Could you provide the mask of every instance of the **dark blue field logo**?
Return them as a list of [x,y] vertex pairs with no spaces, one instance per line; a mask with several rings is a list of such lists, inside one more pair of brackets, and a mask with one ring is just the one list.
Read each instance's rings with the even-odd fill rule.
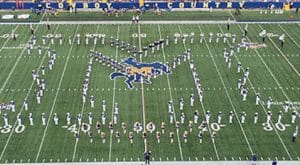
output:
[[134,87],[132,83],[134,82],[137,83],[142,83],[151,84],[150,78],[154,77],[158,77],[164,74],[171,74],[171,72],[168,67],[168,66],[161,63],[162,62],[145,63],[137,62],[135,58],[131,57],[128,58],[124,59],[123,62],[126,66],[127,64],[126,70],[125,72],[121,72],[119,71],[111,73],[110,78],[110,79],[114,80],[115,78],[122,77],[126,78],[125,82],[130,89]]

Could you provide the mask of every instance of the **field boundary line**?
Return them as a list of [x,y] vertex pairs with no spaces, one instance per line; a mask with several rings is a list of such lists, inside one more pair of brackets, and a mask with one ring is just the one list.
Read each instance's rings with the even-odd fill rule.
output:
[[[251,164],[251,161],[151,161],[151,164],[158,165],[226,165],[247,165]],[[27,163],[25,164],[32,165],[50,165],[57,164],[64,165],[62,164],[75,165],[140,165],[143,163],[141,162],[130,162],[126,161],[124,162],[87,162],[69,163],[71,162],[59,163]],[[299,163],[300,161],[278,161],[278,163],[282,164],[295,165],[299,165]],[[257,161],[257,164],[260,165],[269,165],[273,162],[271,161]],[[19,164],[14,164],[17,165],[25,165],[21,163]]]
[[[10,130],[12,130],[8,138],[3,150],[2,151],[0,156],[0,160],[2,160],[4,154],[10,140],[12,136],[13,132],[14,133],[13,129],[14,130],[17,124],[17,120],[16,120],[12,129]],[[29,89],[26,95],[25,98],[26,99],[27,99],[30,93],[35,81],[33,80],[30,87],[30,91]],[[46,57],[46,53],[45,51],[44,56],[37,70],[38,71],[39,71]],[[22,106],[19,113],[23,113],[22,112],[24,108],[24,105],[22,105]],[[55,30],[54,33],[55,33],[59,26],[60,25],[58,25]],[[49,44],[48,47],[50,44],[49,42]]]
[[[22,25],[39,24],[44,24],[42,25],[49,24],[61,24],[65,25],[92,24],[132,24],[132,20],[124,21],[110,20],[112,21],[52,21],[46,22],[48,21],[32,22],[14,22],[4,23],[0,23],[0,25],[18,25],[18,24]],[[183,21],[161,20],[145,21],[141,20],[138,24],[226,24],[229,22],[226,20],[213,20],[215,21],[207,20],[191,20]],[[232,21],[229,23],[234,24],[299,24],[300,22],[300,21]]]
[[[289,152],[286,147],[286,146],[281,137],[279,134],[277,129],[274,129],[274,130],[276,134],[279,139],[279,140],[283,146],[290,159],[292,160],[292,158]],[[246,78],[249,80],[249,83],[252,88],[251,89],[256,93],[257,93],[252,82],[251,81],[249,77]],[[266,115],[267,115],[267,111],[265,107],[264,106],[261,101],[259,103],[263,109]],[[237,61],[241,63],[237,56],[233,55]],[[275,124],[274,126],[272,119],[270,122],[273,128],[275,128]],[[221,28],[219,24],[218,26],[222,33],[223,33],[223,30]],[[227,39],[227,43],[230,47],[231,45]],[[244,69],[242,66],[242,70],[244,71]]]
[[[167,81],[169,89],[169,93],[172,103],[172,108],[174,113],[174,117],[175,123],[174,122],[175,126],[177,121],[176,116],[175,109],[173,100],[173,96],[171,91],[171,87],[168,73],[167,75]],[[180,153],[181,160],[183,161],[183,155],[182,151],[181,142],[180,140],[178,131],[176,131],[177,135],[178,145]],[[166,61],[165,53],[164,49],[165,49],[163,46],[162,50],[164,61],[165,63]],[[158,25],[158,28],[160,39],[162,39],[160,27],[159,23]]]
[[[43,135],[39,148],[38,152],[36,156],[35,162],[37,162],[43,145],[44,143],[45,136],[47,132],[48,128],[52,115],[56,102],[58,95],[60,90],[57,90],[50,112],[49,116],[48,114],[48,119],[46,127],[44,131]],[[59,85],[58,83],[58,87],[59,89],[62,83],[62,79],[63,80],[66,68],[68,65],[69,60],[71,52],[72,52],[72,49],[74,44],[72,44],[70,50],[69,48],[69,52],[64,66],[62,74],[60,78]],[[73,43],[75,40],[76,34],[78,30],[79,26],[78,24],[73,38]]]
[[[8,42],[10,38],[11,40],[11,36],[9,36],[0,49],[0,53],[6,45]],[[19,26],[19,23],[14,29],[13,31],[15,32]]]
[[[217,158],[217,160],[219,160],[219,156],[215,143],[213,143],[214,150]],[[205,108],[203,104],[204,103],[200,101],[204,116],[205,116],[205,112],[206,112]],[[210,136],[210,140],[212,140],[212,135],[211,130],[209,124],[208,124],[207,128],[208,128]],[[187,48],[185,43],[183,43],[183,45],[186,52],[187,50]],[[180,26],[179,24],[178,26],[180,33],[181,35],[182,33]],[[193,75],[191,68],[188,66],[189,69],[187,70],[190,70]],[[197,93],[200,98],[200,95],[198,91],[197,92]],[[195,85],[195,81],[193,84],[194,84],[197,89],[196,83]],[[189,65],[190,64],[190,60],[188,60]],[[194,81],[194,76],[193,79]]]
[[[290,63],[290,62],[285,55],[278,47],[271,38],[272,37],[268,37],[269,39],[272,43],[275,48],[279,51],[282,56],[282,58],[283,56],[285,60],[294,71],[298,76],[300,79],[300,74],[296,68],[295,68],[293,64]],[[259,26],[262,31],[263,29],[261,25],[257,25]]]
[[[114,107],[115,109],[115,100],[116,84],[116,79],[114,79],[113,90],[112,106],[112,110],[111,121],[113,125]],[[111,161],[112,144],[112,139],[113,133],[111,130],[110,135],[110,140],[109,155],[109,161]],[[118,56],[118,46],[116,46],[115,60],[117,60]],[[117,34],[117,38],[119,41],[120,28],[118,24]]]
[[[240,119],[236,111],[235,107],[232,102],[231,98],[228,92],[227,88],[221,75],[214,58],[208,45],[206,39],[204,39],[205,44],[208,50],[215,67],[219,77],[223,86],[229,102],[231,106],[232,107],[237,120],[240,127],[243,135],[245,139],[249,149],[251,153],[252,155],[253,153],[253,151],[251,146],[247,137],[240,121]],[[200,31],[202,31],[200,26],[198,26]]]

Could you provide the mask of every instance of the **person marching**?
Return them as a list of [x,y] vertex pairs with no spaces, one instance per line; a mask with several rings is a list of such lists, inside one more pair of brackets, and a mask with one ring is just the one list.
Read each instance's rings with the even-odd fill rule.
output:
[[285,40],[285,34],[281,34],[283,35],[279,36],[279,40],[281,45],[281,47],[283,47]]

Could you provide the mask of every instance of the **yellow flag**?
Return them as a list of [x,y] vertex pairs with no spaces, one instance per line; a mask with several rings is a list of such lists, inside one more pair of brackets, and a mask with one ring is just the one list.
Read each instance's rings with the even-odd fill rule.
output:
[[67,2],[71,5],[73,2],[73,0],[67,0]]
[[290,10],[290,4],[285,4],[284,6],[284,10],[287,10],[285,11]]
[[144,0],[139,0],[139,6],[141,6],[139,7],[144,6]]

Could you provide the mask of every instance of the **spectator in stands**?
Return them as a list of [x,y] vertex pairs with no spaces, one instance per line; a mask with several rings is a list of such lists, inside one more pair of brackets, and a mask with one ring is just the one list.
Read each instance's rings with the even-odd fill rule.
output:
[[121,8],[123,9],[119,9],[121,10],[119,11],[121,15],[122,17],[126,11],[127,13],[127,9],[125,8]]
[[144,6],[142,6],[141,11],[141,13],[145,13],[146,11],[146,7]]
[[159,6],[156,4],[155,3],[154,11],[156,15],[160,15],[161,13]]
[[236,8],[235,13],[236,16],[240,16],[241,14],[240,9],[238,8]]

